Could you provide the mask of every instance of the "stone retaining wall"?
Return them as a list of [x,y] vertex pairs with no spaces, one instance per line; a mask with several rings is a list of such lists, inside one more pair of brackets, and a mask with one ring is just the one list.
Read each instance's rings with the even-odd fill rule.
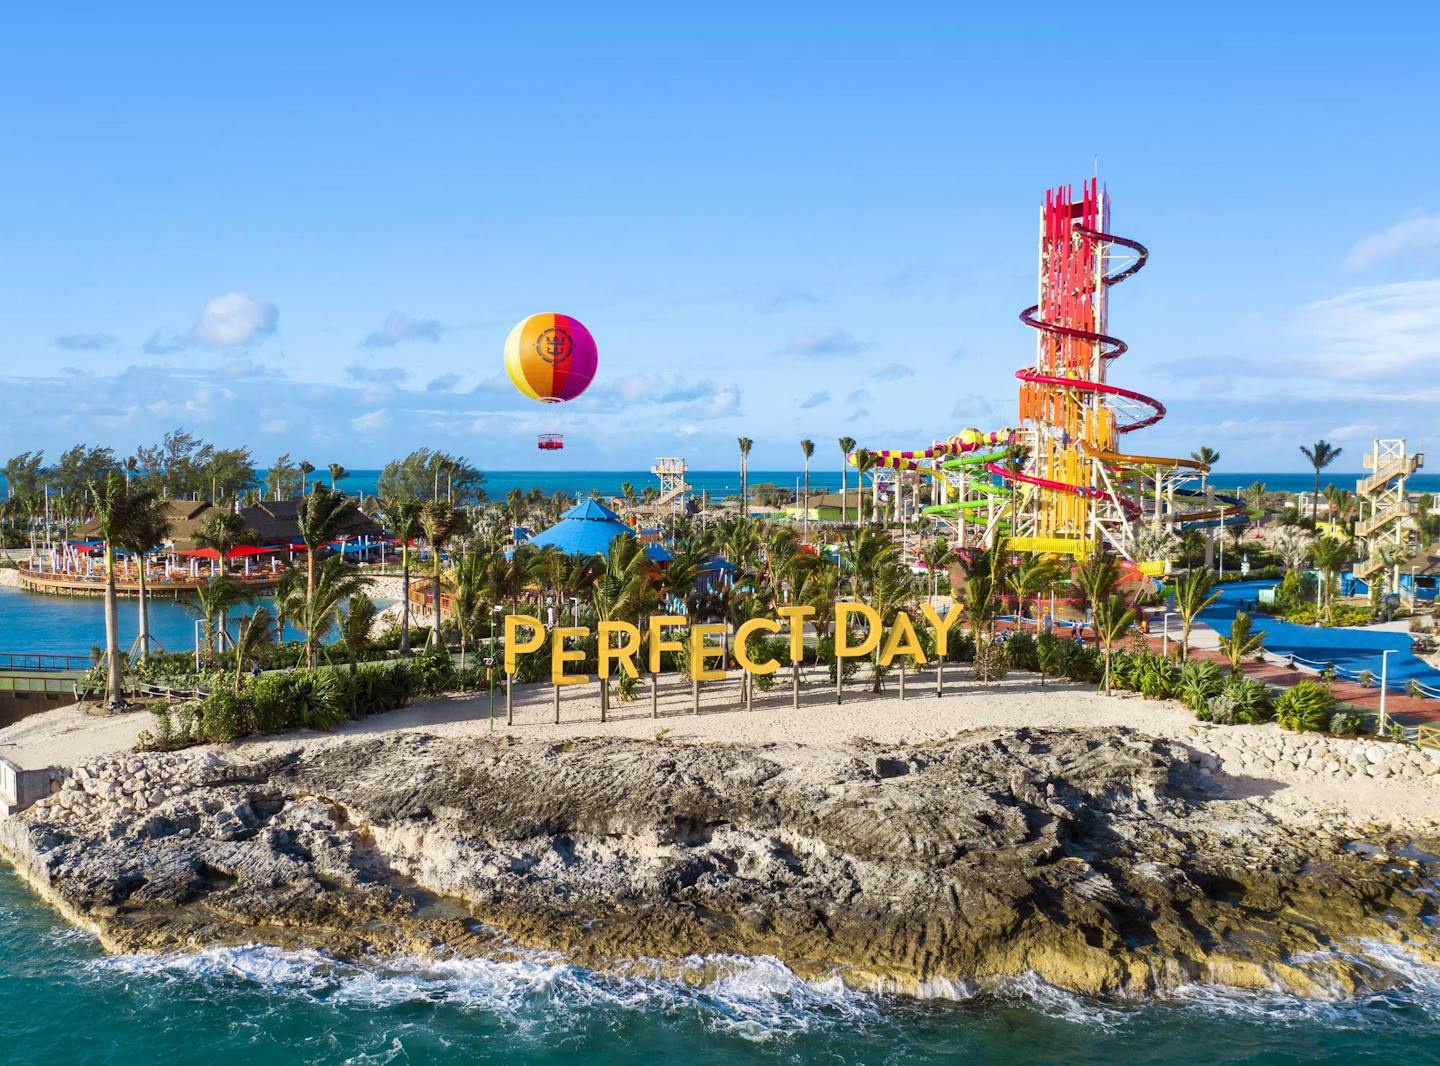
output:
[[1272,776],[1281,780],[1298,781],[1320,779],[1403,779],[1440,789],[1440,752],[1429,752],[1406,743],[1365,738],[1332,737],[1313,733],[1290,733],[1272,724],[1263,726],[1195,726],[1190,743],[1200,754],[1201,765],[1234,776]]

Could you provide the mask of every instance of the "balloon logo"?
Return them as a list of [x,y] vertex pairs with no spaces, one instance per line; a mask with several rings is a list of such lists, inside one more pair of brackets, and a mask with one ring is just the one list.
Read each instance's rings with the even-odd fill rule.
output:
[[548,404],[570,401],[582,394],[592,381],[598,364],[597,346],[588,329],[576,319],[559,313],[543,313],[528,316],[512,329],[505,342],[505,365],[512,383],[524,395]]

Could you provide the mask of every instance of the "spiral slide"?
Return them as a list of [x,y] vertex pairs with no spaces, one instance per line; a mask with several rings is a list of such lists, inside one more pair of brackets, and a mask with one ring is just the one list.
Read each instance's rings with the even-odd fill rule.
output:
[[[1102,320],[1104,292],[1140,271],[1148,261],[1148,250],[1138,242],[1101,229],[1106,204],[1096,181],[1086,181],[1081,201],[1072,201],[1068,188],[1048,191],[1041,223],[1041,300],[1020,313],[1020,321],[1054,340],[1042,346],[1036,366],[1019,369],[1015,375],[1021,382],[1021,418],[1036,425],[1037,443],[1046,441],[1086,461],[1103,465],[1125,480],[1137,466],[1206,468],[1195,461],[1127,454],[1110,450],[1110,436],[1132,432],[1159,422],[1167,414],[1163,403],[1149,395],[1092,378],[1097,358],[1102,366],[1126,353],[1128,345],[1119,338],[1091,327]],[[1044,491],[1113,502],[1128,521],[1140,518],[1143,509],[1123,494],[1076,480],[1072,472],[1063,480],[991,465],[987,468],[1001,479],[1032,485]],[[1025,550],[1083,552],[1087,536],[1042,535],[1031,539]],[[1105,246],[1120,246],[1134,253],[1133,261],[1095,280],[1095,265]],[[1060,523],[1053,509],[1047,527],[1053,529]],[[1083,397],[1099,398],[1099,406],[1084,404]]]
[[[1188,513],[1177,517],[1181,520],[1178,527],[1182,532],[1227,527],[1248,525],[1251,521],[1243,500],[1238,497],[1216,493],[1212,499],[1228,506]],[[1206,493],[1199,490],[1176,488],[1175,495],[1190,498],[1206,499]],[[1236,514],[1235,508],[1241,509]]]

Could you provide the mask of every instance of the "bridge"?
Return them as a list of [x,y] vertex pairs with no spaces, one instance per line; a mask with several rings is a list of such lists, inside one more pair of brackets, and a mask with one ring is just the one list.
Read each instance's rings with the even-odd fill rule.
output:
[[89,657],[32,653],[0,653],[0,726],[8,725],[37,712],[75,701],[75,687],[89,671],[92,664]]

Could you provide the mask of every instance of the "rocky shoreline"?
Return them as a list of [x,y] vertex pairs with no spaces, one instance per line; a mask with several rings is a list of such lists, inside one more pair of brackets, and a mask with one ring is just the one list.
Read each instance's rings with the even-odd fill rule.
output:
[[1227,792],[1222,774],[1267,757],[1259,741],[1221,752],[1117,729],[979,729],[942,741],[888,747],[861,740],[834,746],[686,744],[614,739],[515,742],[411,734],[307,743],[258,758],[237,753],[116,755],[73,769],[58,794],[0,825],[0,849],[47,899],[117,952],[160,952],[252,943],[325,950],[339,956],[494,956],[540,948],[596,968],[714,954],[773,955],[804,976],[836,974],[857,986],[924,994],[961,994],[1024,973],[1077,993],[1142,996],[1197,982],[1334,997],[1386,986],[1392,977],[1365,962],[1354,945],[1380,940],[1440,965],[1437,916],[1440,840],[1412,840],[1387,827],[1291,820]]

